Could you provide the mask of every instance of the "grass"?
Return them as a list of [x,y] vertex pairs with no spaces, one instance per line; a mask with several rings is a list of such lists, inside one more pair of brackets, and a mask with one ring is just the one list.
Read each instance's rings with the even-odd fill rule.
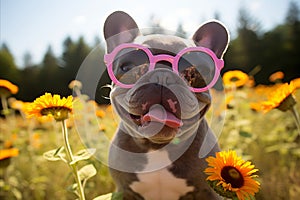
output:
[[[276,109],[264,114],[251,110],[250,104],[255,98],[253,88],[243,88],[227,94],[233,96],[225,115],[220,108],[211,108],[217,110],[218,118],[225,122],[219,137],[219,142],[222,149],[232,149],[237,151],[244,159],[249,160],[259,169],[259,180],[261,184],[261,191],[256,195],[256,199],[271,199],[275,200],[286,199],[297,199],[300,195],[300,140],[298,136],[298,131],[291,113],[287,112],[282,112]],[[70,199],[75,199],[75,195],[66,188],[74,182],[68,166],[62,162],[49,162],[43,158],[43,153],[62,145],[61,127],[53,121],[42,122],[31,119],[25,119],[20,115],[9,115],[6,119],[0,118],[0,141],[5,142],[10,141],[19,151],[19,155],[9,159],[9,165],[1,168],[0,185],[0,199],[10,200],[19,199],[32,199],[36,200],[55,199],[65,200]],[[91,137],[97,138],[99,134],[104,134],[109,138],[113,137],[118,121],[110,106],[97,106],[96,108],[99,112],[99,117],[95,117],[95,109],[94,105],[86,108],[91,115],[84,114],[85,118],[77,116],[77,123],[69,123],[70,142],[74,152],[84,147],[81,136],[77,132],[83,130]],[[114,191],[114,185],[106,166],[94,157],[86,161],[82,161],[82,166],[92,162],[97,170],[97,174],[88,181],[85,189],[86,199],[92,199],[99,195]],[[296,99],[300,100],[300,89],[295,93]],[[296,106],[296,110],[300,111],[300,102]],[[213,115],[209,112],[208,119]],[[3,148],[4,143],[0,144]]]

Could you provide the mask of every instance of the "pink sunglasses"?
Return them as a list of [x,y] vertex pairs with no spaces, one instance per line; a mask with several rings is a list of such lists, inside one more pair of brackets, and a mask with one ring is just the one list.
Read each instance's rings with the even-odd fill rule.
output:
[[142,75],[155,69],[156,62],[167,62],[172,64],[172,71],[184,79],[187,83],[191,91],[196,92],[202,92],[207,90],[215,84],[224,65],[224,61],[222,59],[218,59],[214,53],[210,49],[203,47],[191,47],[185,48],[179,52],[178,52],[176,56],[172,56],[167,54],[162,54],[154,55],[147,47],[137,44],[132,44],[126,43],[118,46],[110,53],[105,55],[104,58],[105,63],[108,69],[108,73],[113,83],[123,88],[132,88],[136,82]]

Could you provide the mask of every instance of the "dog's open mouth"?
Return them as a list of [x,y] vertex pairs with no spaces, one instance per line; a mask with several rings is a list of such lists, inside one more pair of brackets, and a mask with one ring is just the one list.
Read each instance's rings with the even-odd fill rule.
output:
[[142,127],[146,127],[147,126],[152,122],[157,122],[167,126],[171,128],[178,128],[182,126],[183,125],[182,120],[176,117],[174,113],[168,111],[162,106],[158,104],[152,106],[151,107],[148,112],[143,115],[136,115],[130,114],[131,118],[135,121],[136,124]]
[[151,106],[148,112],[141,115],[138,115],[130,114],[130,116],[133,121],[137,126],[138,124],[138,130],[141,135],[151,141],[155,143],[167,143],[171,141],[176,135],[178,131],[183,124],[182,120],[178,118],[175,114],[171,112],[166,110],[163,106],[159,104],[156,104]]

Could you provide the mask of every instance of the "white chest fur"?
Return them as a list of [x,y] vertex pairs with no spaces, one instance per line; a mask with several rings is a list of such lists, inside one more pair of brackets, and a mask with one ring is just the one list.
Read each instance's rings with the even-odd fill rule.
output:
[[139,180],[132,183],[130,187],[133,191],[138,193],[143,196],[145,200],[178,200],[182,196],[189,192],[194,190],[194,186],[187,186],[186,180],[176,177],[167,169],[171,166],[156,170],[152,168],[157,165],[154,164],[159,161],[164,162],[168,159],[167,152],[163,151],[159,153],[160,157],[154,156],[156,157],[149,156],[148,160],[148,164],[146,168],[151,166],[151,172],[143,173],[139,173],[137,176]]

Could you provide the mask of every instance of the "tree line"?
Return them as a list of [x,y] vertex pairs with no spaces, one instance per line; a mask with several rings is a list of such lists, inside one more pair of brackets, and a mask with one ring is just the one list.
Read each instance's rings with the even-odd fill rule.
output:
[[240,9],[239,14],[237,33],[237,37],[232,41],[226,54],[225,53],[226,70],[236,69],[240,69],[251,75],[253,74],[258,84],[269,84],[268,77],[273,73],[277,71],[282,71],[285,75],[284,81],[290,81],[290,80],[300,76],[300,58],[299,49],[300,41],[300,26],[299,15],[300,13],[298,5],[292,1],[289,5],[285,19],[283,23],[264,33],[261,33],[261,24],[250,16],[244,8]]
[[[284,81],[288,81],[300,76],[300,58],[299,54],[300,40],[300,31],[299,8],[295,1],[291,1],[285,18],[284,22],[278,25],[271,30],[262,33],[260,21],[254,19],[244,7],[239,10],[237,32],[236,37],[231,40],[228,50],[224,58],[225,62],[225,66],[221,73],[223,73],[229,70],[238,69],[254,76],[257,84],[269,84],[268,77],[273,73],[277,71],[282,71],[285,75]],[[95,45],[88,45],[83,36],[77,40],[67,37],[63,42],[63,50],[60,56],[55,56],[50,45],[47,50],[41,63],[37,64],[32,64],[29,53],[24,54],[24,67],[17,67],[14,58],[6,44],[2,44],[0,51],[0,79],[6,79],[18,85],[19,89],[16,98],[26,101],[32,101],[38,96],[46,92],[56,93],[65,96],[72,94],[72,90],[68,88],[68,84],[75,79],[80,66],[93,49],[97,48],[97,54],[93,54],[95,62],[93,62],[94,67],[105,69],[104,63],[97,60],[104,55],[105,47],[98,45],[101,42],[98,40]],[[100,103],[107,103],[108,101],[106,97],[108,92],[102,86],[111,82],[105,72],[104,75],[97,83],[95,99]],[[182,24],[179,23],[176,34],[185,37],[186,33],[183,28]],[[155,27],[155,31],[164,29],[156,21],[149,25]],[[94,75],[93,71],[85,72]],[[220,16],[216,14],[217,19]]]

